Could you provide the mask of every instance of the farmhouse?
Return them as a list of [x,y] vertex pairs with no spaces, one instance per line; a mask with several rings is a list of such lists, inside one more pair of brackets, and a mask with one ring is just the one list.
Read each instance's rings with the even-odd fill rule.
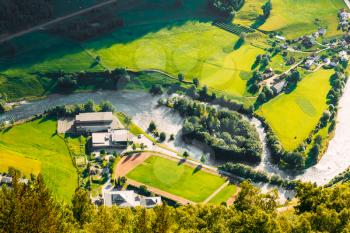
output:
[[147,197],[136,194],[134,191],[120,191],[108,190],[104,190],[102,195],[103,201],[105,206],[109,206],[116,205],[122,207],[132,207],[141,206],[147,208],[151,208],[162,204],[162,202],[161,197]]
[[92,133],[92,145],[93,149],[99,149],[118,148],[126,148],[132,141],[133,135],[130,134],[128,130],[113,130],[108,132]]
[[343,61],[348,61],[348,55],[346,51],[340,51],[339,54],[340,60]]
[[96,112],[91,113],[81,113],[77,115],[76,114],[74,125],[77,132],[82,133],[103,132],[107,132],[112,129],[124,128],[122,126],[122,125],[117,118],[113,116],[112,112]]

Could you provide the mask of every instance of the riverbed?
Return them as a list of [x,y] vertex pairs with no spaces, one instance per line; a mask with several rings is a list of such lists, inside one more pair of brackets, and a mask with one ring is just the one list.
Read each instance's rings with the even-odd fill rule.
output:
[[[116,108],[116,110],[131,116],[135,123],[145,130],[147,129],[151,121],[155,122],[159,132],[165,132],[168,139],[172,133],[175,137],[174,141],[166,140],[165,144],[170,147],[180,152],[189,151],[192,159],[200,160],[203,155],[206,159],[206,163],[212,165],[218,165],[211,150],[202,143],[197,141],[190,145],[184,142],[181,138],[183,119],[179,114],[166,107],[158,106],[158,100],[161,96],[153,96],[148,93],[139,91],[102,91],[100,92],[78,93],[64,95],[54,94],[42,99],[24,103],[5,113],[0,116],[0,122],[25,119],[43,113],[47,110],[56,106],[71,104],[81,104],[91,100],[99,103],[104,100],[110,101]],[[270,162],[270,155],[267,149],[265,139],[265,132],[259,120],[254,118],[249,121],[256,127],[263,145],[263,157],[262,162],[255,168],[272,174],[277,174],[287,179],[300,179],[304,181],[310,181],[322,185],[326,183],[350,166],[350,120],[346,119],[350,117],[350,82],[348,82],[339,105],[338,122],[334,139],[330,142],[328,150],[318,164],[308,169],[302,175],[292,175],[281,170],[275,165]]]

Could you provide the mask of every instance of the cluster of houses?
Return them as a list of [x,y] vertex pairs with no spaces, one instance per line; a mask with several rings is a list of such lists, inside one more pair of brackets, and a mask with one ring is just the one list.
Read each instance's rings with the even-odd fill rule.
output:
[[343,9],[341,10],[340,10],[338,15],[339,19],[339,28],[340,28],[345,31],[345,29],[346,31],[349,25],[350,13],[348,12],[344,9]]
[[[81,113],[75,116],[73,125],[76,133],[83,134],[91,134],[91,146],[93,151],[112,151],[123,150],[133,143],[133,136],[121,123],[118,118],[114,116],[112,112],[94,112],[92,113]],[[115,189],[112,185],[108,184],[102,190],[102,195],[94,202],[97,204],[101,204],[108,206],[117,205],[123,207],[135,207],[139,206],[147,208],[151,208],[162,204],[161,197],[148,197],[140,195],[131,190],[121,190]],[[109,154],[101,153],[94,153],[94,161],[92,161],[89,167],[89,175],[93,177],[92,180],[99,180],[110,175],[109,165],[113,162],[114,156]]]
[[92,140],[92,149],[95,150],[122,149],[126,149],[129,144],[132,144],[133,136],[124,127],[118,119],[118,118],[114,116],[112,112],[95,112],[91,113],[81,113],[75,116],[74,127],[77,133],[87,133],[91,134]]
[[[10,187],[12,186],[13,178],[11,176],[7,175],[0,175],[0,189],[2,185],[6,185],[6,186]],[[28,179],[20,178],[19,178],[18,182],[21,183],[28,184]]]

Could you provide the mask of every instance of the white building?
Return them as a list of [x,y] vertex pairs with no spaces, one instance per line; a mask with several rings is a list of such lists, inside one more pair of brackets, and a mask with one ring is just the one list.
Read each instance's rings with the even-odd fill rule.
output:
[[348,61],[348,55],[346,51],[340,51],[339,54],[340,60],[343,61]]
[[124,128],[118,119],[114,116],[112,112],[92,112],[90,113],[81,113],[77,115],[76,115],[74,123],[75,128],[77,132],[84,133],[103,132],[107,132],[110,130],[115,129],[119,129]]
[[122,130],[112,130],[108,132],[92,133],[92,145],[93,149],[99,149],[118,148],[125,148],[129,145],[128,144],[132,142],[134,135],[130,134],[128,130],[124,130],[120,129]]
[[109,206],[116,205],[122,207],[134,207],[139,206],[148,208],[152,208],[158,205],[161,205],[162,203],[161,197],[147,197],[136,194],[134,191],[122,191],[104,190],[102,194],[103,200],[103,202],[105,206]]

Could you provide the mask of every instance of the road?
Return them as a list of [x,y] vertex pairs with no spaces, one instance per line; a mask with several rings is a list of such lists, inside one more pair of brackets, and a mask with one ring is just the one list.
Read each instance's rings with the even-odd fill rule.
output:
[[51,25],[62,21],[73,17],[90,11],[116,2],[119,0],[110,0],[105,2],[104,2],[84,9],[71,14],[70,14],[60,17],[57,18],[47,22],[33,27],[16,33],[3,38],[0,38],[0,43],[2,43],[15,38],[29,33]]
[[344,0],[345,3],[350,10],[350,1],[348,0]]
[[299,62],[295,64],[283,73],[281,74],[276,74],[273,76],[263,81],[264,84],[270,86],[271,82],[277,78],[285,74],[287,74],[292,70],[297,67],[302,63],[305,61],[303,60],[299,61]]

